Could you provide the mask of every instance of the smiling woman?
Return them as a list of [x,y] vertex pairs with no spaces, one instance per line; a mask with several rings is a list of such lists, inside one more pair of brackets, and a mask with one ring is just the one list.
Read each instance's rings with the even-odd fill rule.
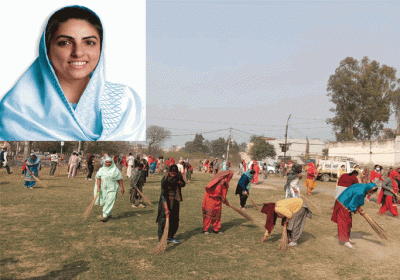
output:
[[138,95],[127,86],[105,81],[104,69],[103,28],[99,18],[95,13],[85,7],[77,6],[61,8],[49,18],[44,32],[40,41],[39,56],[16,84],[4,97],[0,103],[0,139],[7,140],[145,140],[145,120],[143,103]]

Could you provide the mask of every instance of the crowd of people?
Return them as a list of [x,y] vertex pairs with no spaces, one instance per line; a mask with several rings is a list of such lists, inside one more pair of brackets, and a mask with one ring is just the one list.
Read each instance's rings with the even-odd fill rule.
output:
[[[168,242],[179,243],[175,236],[179,226],[179,211],[182,198],[182,189],[191,179],[193,167],[189,162],[181,157],[177,163],[173,157],[164,160],[163,156],[156,158],[150,155],[145,155],[134,157],[131,152],[126,156],[122,154],[111,156],[105,154],[101,157],[89,154],[82,161],[82,155],[74,151],[68,159],[68,178],[75,178],[77,172],[85,162],[88,171],[87,180],[91,180],[96,159],[102,164],[95,176],[94,195],[98,197],[96,203],[103,207],[101,222],[107,222],[112,216],[112,211],[119,190],[124,195],[123,176],[122,170],[126,167],[126,175],[130,180],[130,201],[132,208],[147,206],[144,200],[143,190],[147,177],[156,173],[164,175],[161,180],[161,190],[156,221],[158,225],[158,236],[160,240],[168,217],[169,223]],[[377,164],[370,173],[367,167],[361,171],[358,165],[349,172],[345,172],[345,165],[340,168],[334,196],[335,201],[331,220],[337,224],[339,242],[347,248],[354,249],[354,241],[350,238],[352,225],[352,213],[358,213],[366,200],[368,202],[371,195],[378,191],[377,203],[381,204],[378,214],[383,215],[389,211],[393,217],[399,218],[397,207],[397,200],[400,183],[400,167],[396,169],[388,168],[387,176],[383,176],[383,167]],[[260,241],[265,242],[271,233],[278,217],[282,219],[282,224],[287,226],[288,246],[297,246],[297,242],[303,232],[307,218],[312,218],[312,212],[300,192],[300,181],[303,176],[303,167],[299,164],[291,164],[284,187],[284,199],[275,202],[265,203],[261,210],[266,216],[265,233]],[[223,234],[221,230],[221,222],[222,204],[227,203],[226,198],[231,180],[234,174],[229,161],[223,161],[221,170],[217,157],[212,161],[205,159],[198,162],[198,171],[213,174],[211,181],[206,185],[203,200],[202,210],[203,220],[203,233],[208,236],[211,225],[214,233]],[[235,194],[239,196],[239,203],[242,211],[246,211],[246,202],[249,197],[251,184],[258,184],[258,176],[261,169],[257,161],[253,161],[248,164],[243,160],[240,165],[240,177],[237,184]],[[26,188],[33,189],[41,168],[41,160],[37,155],[31,154],[24,164],[23,169]],[[309,195],[317,186],[318,169],[313,162],[309,162],[306,168],[305,186]],[[54,176],[60,159],[54,151],[50,157],[50,176]],[[2,166],[6,166],[3,162],[8,158],[5,149],[0,157]]]

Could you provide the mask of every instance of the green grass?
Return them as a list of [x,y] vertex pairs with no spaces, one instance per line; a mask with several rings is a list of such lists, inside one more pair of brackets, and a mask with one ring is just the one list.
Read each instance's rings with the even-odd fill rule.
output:
[[[75,179],[68,179],[63,168],[60,177],[48,177],[49,168],[40,171],[40,177],[50,188],[46,189],[37,184],[35,189],[31,190],[23,188],[23,179],[17,170],[9,176],[2,168],[0,174],[1,213],[0,218],[1,244],[0,271],[1,279],[197,279],[397,279],[400,272],[398,261],[400,246],[399,238],[400,220],[389,216],[381,217],[377,215],[378,205],[372,202],[366,204],[364,208],[388,233],[391,238],[390,242],[382,242],[361,216],[355,215],[353,219],[353,235],[358,250],[350,250],[338,245],[336,224],[330,221],[334,183],[319,183],[315,196],[309,197],[322,211],[314,214],[313,219],[307,221],[305,229],[297,247],[291,248],[285,253],[279,252],[278,243],[283,228],[278,223],[269,239],[264,243],[259,242],[264,230],[265,215],[255,210],[249,202],[247,213],[255,219],[254,224],[244,219],[234,211],[224,206],[222,213],[222,230],[224,235],[203,235],[201,208],[205,185],[210,181],[212,175],[196,173],[192,175],[193,181],[183,189],[183,200],[181,204],[180,225],[176,238],[183,241],[179,244],[169,244],[164,254],[154,255],[147,253],[158,244],[156,219],[161,175],[150,176],[144,188],[144,194],[152,201],[153,207],[131,209],[129,198],[129,179],[124,179],[126,195],[119,195],[113,210],[114,218],[106,223],[99,222],[101,207],[95,206],[88,219],[83,222],[83,214],[93,198],[94,181],[86,181],[83,173]],[[265,202],[274,202],[284,198],[283,179],[271,176],[262,186],[271,186],[275,188],[252,188],[251,197],[260,206]],[[227,198],[233,206],[239,207],[239,198],[234,194],[238,178],[236,175],[231,183]],[[301,192],[306,194],[303,186]]]

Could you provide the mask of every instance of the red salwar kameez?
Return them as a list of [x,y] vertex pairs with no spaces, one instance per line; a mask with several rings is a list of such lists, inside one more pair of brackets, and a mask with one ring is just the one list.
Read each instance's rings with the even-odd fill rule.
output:
[[216,174],[211,181],[206,187],[206,190],[203,199],[202,214],[203,212],[203,229],[206,233],[212,223],[214,233],[215,232],[219,232],[221,225],[222,197],[225,200],[229,186],[229,183],[232,178],[234,173],[233,171],[226,170]]
[[253,165],[252,163],[251,169],[253,169],[256,173],[254,175],[253,179],[251,183],[257,184],[258,182],[259,184],[259,180],[258,178],[260,170],[260,168],[257,162],[258,161],[253,161]]

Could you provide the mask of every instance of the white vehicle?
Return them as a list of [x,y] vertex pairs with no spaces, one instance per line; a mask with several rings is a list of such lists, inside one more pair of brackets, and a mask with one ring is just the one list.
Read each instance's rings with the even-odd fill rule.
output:
[[329,182],[331,180],[329,179],[333,179],[337,178],[337,175],[342,165],[346,166],[345,167],[345,172],[347,173],[352,172],[354,168],[357,164],[353,159],[345,159],[337,161],[331,160],[320,160],[317,164],[320,166],[318,167],[319,173],[317,179],[320,179],[325,182]]
[[[274,166],[267,164],[266,164],[268,172],[268,174],[274,174],[275,172],[275,166]],[[257,161],[258,164],[260,168],[260,173],[262,173],[262,169],[264,165],[264,162],[260,161]],[[253,161],[250,161],[247,166],[248,170],[252,169],[251,168],[252,163],[253,165]]]

